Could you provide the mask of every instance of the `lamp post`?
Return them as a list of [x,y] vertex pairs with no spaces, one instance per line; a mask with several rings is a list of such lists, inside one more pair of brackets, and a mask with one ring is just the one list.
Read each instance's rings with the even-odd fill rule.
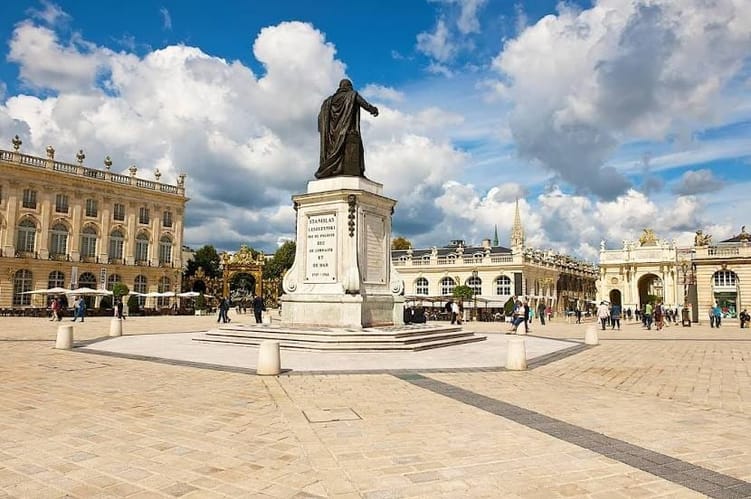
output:
[[689,315],[688,302],[688,289],[694,278],[693,266],[685,259],[681,261],[680,266],[683,278],[684,296],[682,314],[682,327],[691,327],[691,320]]
[[478,272],[476,269],[472,271],[473,283],[473,305],[474,321],[477,321],[477,295],[476,288],[475,288],[478,276]]

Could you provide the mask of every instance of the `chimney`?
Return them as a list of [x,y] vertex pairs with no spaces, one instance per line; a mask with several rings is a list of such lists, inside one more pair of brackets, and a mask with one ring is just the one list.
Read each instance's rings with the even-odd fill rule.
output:
[[489,239],[483,239],[482,242],[482,247],[485,249],[490,249],[491,247],[491,240]]

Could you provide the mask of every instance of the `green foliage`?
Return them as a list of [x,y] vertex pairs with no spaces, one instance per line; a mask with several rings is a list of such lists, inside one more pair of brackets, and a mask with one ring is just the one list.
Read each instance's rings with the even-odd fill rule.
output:
[[263,271],[263,275],[264,279],[278,279],[282,278],[285,272],[293,265],[296,251],[296,243],[293,241],[286,241],[276,251],[272,259],[265,264]]
[[139,302],[138,297],[134,295],[130,295],[127,302],[128,308],[128,313],[131,314],[137,313],[140,309],[140,305]]
[[115,299],[126,295],[130,292],[129,287],[125,284],[121,282],[115,282],[111,291],[112,291]]
[[504,314],[505,316],[509,316],[513,315],[513,312],[515,304],[513,297],[510,297],[504,305]]
[[103,296],[100,301],[99,309],[111,309],[112,307],[112,297],[108,296]]
[[411,242],[407,239],[401,236],[398,236],[392,240],[391,248],[394,250],[405,250],[411,248],[412,246]]
[[188,261],[185,277],[191,277],[197,272],[198,268],[202,268],[206,276],[210,278],[216,278],[221,276],[220,261],[219,255],[213,245],[205,245],[197,250],[194,254],[192,259]]
[[648,294],[647,297],[647,303],[652,303],[654,306],[658,301],[662,302],[663,300],[662,296],[652,294]]
[[466,285],[459,285],[454,287],[452,295],[456,298],[459,298],[460,300],[471,299],[474,295],[472,288]]
[[205,310],[206,306],[206,300],[203,294],[201,294],[195,298],[195,309],[198,310]]

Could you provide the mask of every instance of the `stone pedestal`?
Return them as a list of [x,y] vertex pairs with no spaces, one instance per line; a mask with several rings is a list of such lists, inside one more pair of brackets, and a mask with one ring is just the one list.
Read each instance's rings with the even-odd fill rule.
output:
[[280,346],[278,341],[267,340],[260,343],[256,373],[259,375],[278,375],[281,371]]
[[597,330],[595,326],[590,326],[586,329],[585,336],[585,345],[598,345],[599,343],[598,335]]
[[73,333],[74,329],[72,325],[62,325],[58,326],[56,339],[55,349],[71,349],[73,345]]
[[505,366],[506,370],[526,370],[527,366],[525,339],[523,338],[510,337],[508,341],[507,346],[507,356]]
[[282,324],[294,326],[321,326],[351,328],[373,327],[402,324],[403,299],[398,297],[403,288],[401,279],[391,263],[390,251],[392,214],[396,201],[382,195],[382,185],[362,177],[340,176],[309,182],[306,194],[293,196],[297,214],[297,246],[294,264],[283,279]]
[[123,328],[122,319],[117,318],[113,318],[110,322],[109,336],[114,337],[121,336]]

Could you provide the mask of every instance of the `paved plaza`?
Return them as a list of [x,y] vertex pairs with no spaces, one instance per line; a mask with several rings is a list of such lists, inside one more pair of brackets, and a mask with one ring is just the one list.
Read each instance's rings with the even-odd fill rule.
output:
[[[75,327],[76,347],[72,352],[53,349],[57,323],[28,318],[0,318],[0,381],[0,498],[113,497],[297,497],[374,498],[431,497],[751,497],[751,331],[730,323],[717,330],[704,325],[649,332],[630,322],[621,331],[601,333],[599,347],[582,345],[586,327],[558,320],[544,327],[535,322],[527,342],[530,370],[520,372],[504,371],[505,325],[496,323],[468,324],[467,328],[488,336],[485,342],[411,354],[399,353],[381,361],[372,354],[308,354],[282,352],[282,367],[291,370],[278,378],[255,376],[253,347],[197,344],[192,337],[217,325],[215,317],[130,317],[125,323],[125,337],[107,339],[110,318],[90,318]],[[249,319],[232,314],[234,322]]]

